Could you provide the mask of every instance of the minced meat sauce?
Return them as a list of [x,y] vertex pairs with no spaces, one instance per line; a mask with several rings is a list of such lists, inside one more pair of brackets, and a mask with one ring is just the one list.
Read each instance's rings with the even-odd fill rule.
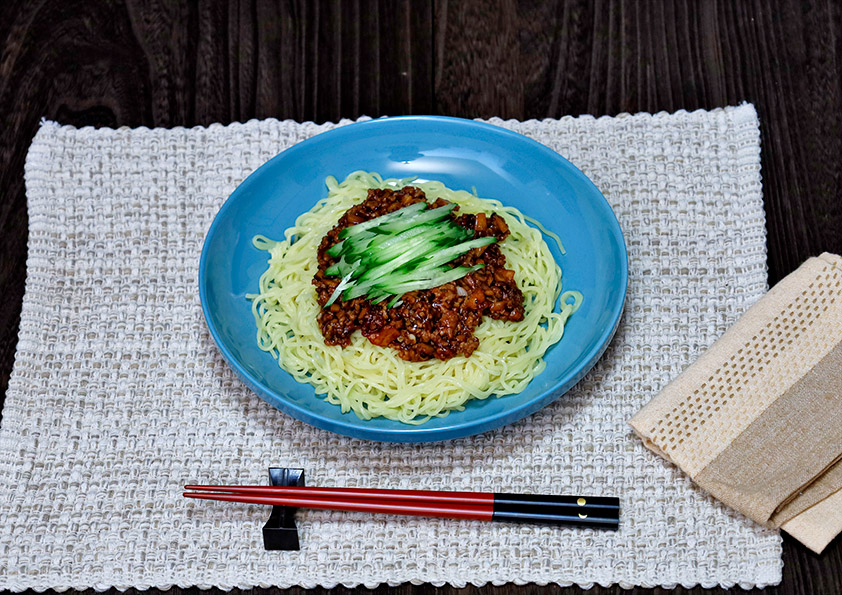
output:
[[[323,274],[336,261],[326,251],[338,242],[337,235],[343,229],[427,199],[421,189],[407,186],[400,190],[370,189],[366,200],[348,210],[322,240],[318,250],[318,271],[313,280],[321,310],[318,322],[327,345],[347,346],[354,331],[358,330],[374,344],[394,348],[402,359],[409,361],[424,361],[434,358],[445,360],[458,355],[470,356],[480,343],[473,333],[484,315],[507,321],[521,321],[524,316],[524,297],[514,280],[514,271],[506,268],[506,260],[498,245],[510,234],[505,220],[497,214],[457,215],[458,207],[451,213],[454,223],[474,231],[474,237],[495,236],[499,242],[487,246],[473,249],[453,262],[452,266],[470,266],[484,262],[485,267],[454,281],[432,289],[409,292],[403,295],[401,304],[389,309],[387,300],[375,305],[363,297],[346,301],[338,300],[329,307],[323,308],[341,279]],[[447,205],[447,201],[438,198],[429,208]]]

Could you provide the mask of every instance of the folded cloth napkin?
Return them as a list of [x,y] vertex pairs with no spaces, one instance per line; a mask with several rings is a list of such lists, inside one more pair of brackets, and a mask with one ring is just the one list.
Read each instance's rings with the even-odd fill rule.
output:
[[827,253],[808,260],[749,309],[717,342],[631,419],[631,426],[651,450],[673,462],[711,495],[766,527],[781,528],[819,554],[842,529],[842,257]]

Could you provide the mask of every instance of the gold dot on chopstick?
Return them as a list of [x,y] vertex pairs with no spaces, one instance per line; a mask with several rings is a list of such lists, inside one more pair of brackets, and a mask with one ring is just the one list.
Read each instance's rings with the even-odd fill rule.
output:
[[578,497],[577,504],[580,506],[584,506],[586,503],[586,499],[581,497],[579,499]]
[[582,514],[580,513],[578,514],[579,518],[583,519],[587,518],[588,515],[586,514]]

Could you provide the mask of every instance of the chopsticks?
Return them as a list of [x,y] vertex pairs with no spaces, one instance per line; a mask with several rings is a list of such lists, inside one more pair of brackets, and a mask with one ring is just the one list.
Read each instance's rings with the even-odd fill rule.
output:
[[184,497],[208,500],[355,512],[381,513],[430,517],[503,522],[524,522],[617,530],[619,523],[619,499],[614,497],[597,497],[444,491],[402,490],[381,490],[361,488],[186,485]]

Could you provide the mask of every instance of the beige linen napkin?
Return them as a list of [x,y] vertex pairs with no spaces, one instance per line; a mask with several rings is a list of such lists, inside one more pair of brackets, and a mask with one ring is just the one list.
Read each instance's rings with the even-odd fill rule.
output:
[[714,345],[633,417],[629,423],[650,449],[677,465],[704,489],[719,500],[765,526],[783,529],[817,553],[842,531],[842,257],[827,253],[809,260],[773,288],[738,320]]

